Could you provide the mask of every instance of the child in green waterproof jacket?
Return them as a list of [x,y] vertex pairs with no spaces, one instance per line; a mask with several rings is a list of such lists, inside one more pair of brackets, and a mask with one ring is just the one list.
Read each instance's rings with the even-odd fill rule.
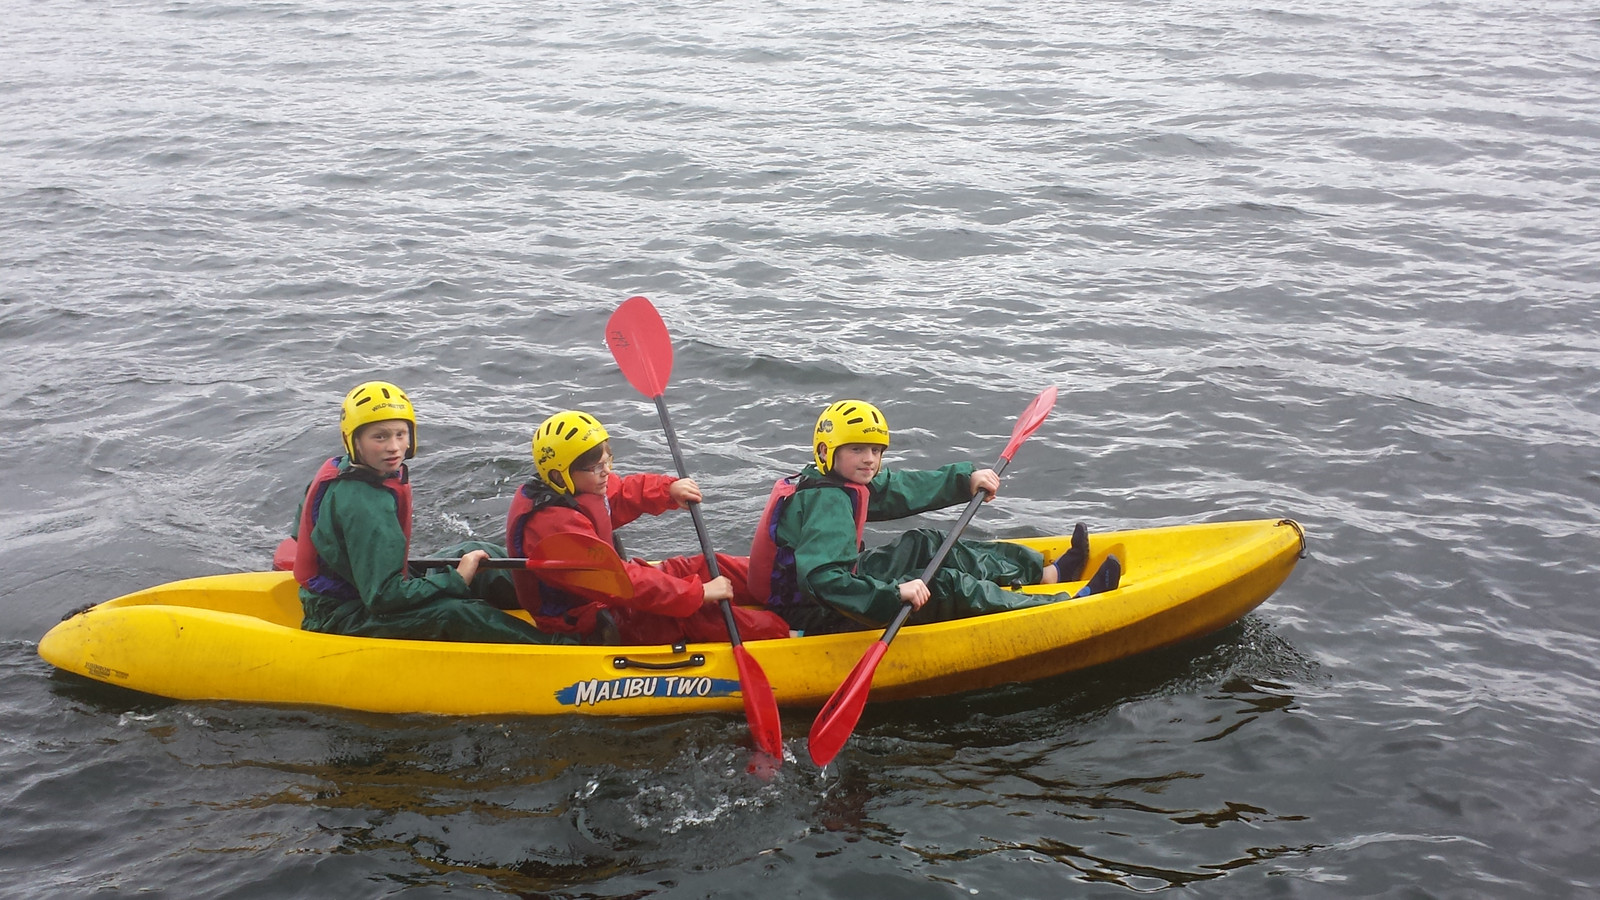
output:
[[295,546],[294,575],[300,586],[304,630],[369,637],[508,643],[572,643],[572,638],[551,636],[471,595],[470,586],[488,552],[481,548],[465,552],[455,568],[436,569],[418,578],[407,573],[412,517],[411,486],[405,461],[415,456],[416,413],[406,394],[393,384],[372,380],[353,388],[344,400],[340,424],[346,455],[325,460],[309,486],[301,510]]
[[[1075,529],[1071,549],[1050,565],[1032,548],[1005,542],[956,541],[929,584],[919,578],[945,537],[932,529],[912,529],[885,546],[862,550],[865,522],[900,518],[961,503],[982,492],[991,500],[1000,487],[998,473],[962,462],[927,471],[890,471],[881,465],[890,438],[886,419],[876,406],[854,399],[831,404],[820,415],[814,431],[814,464],[775,484],[752,545],[750,585],[791,627],[810,635],[885,626],[906,602],[913,607],[910,624],[948,620],[1039,605],[1062,599],[1060,594],[1023,594],[1002,588],[1077,580],[1088,560],[1087,530],[1081,524]],[[1110,556],[1077,596],[1114,589],[1120,580],[1121,562]]]

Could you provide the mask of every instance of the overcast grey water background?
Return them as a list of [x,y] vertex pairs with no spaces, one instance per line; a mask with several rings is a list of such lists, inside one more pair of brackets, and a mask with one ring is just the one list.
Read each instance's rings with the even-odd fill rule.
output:
[[[23,0],[0,18],[0,887],[3,896],[1108,897],[1588,897],[1600,890],[1597,557],[1600,322],[1600,14],[1587,2],[948,2],[678,3]],[[634,293],[652,297],[676,339],[669,403],[718,548],[743,547],[772,477],[798,466],[820,405],[855,395],[885,407],[899,465],[993,460],[1029,398],[1054,383],[1062,399],[968,532],[979,538],[1286,515],[1306,525],[1312,550],[1283,589],[1244,621],[1204,641],[1070,677],[922,703],[870,705],[854,740],[826,771],[803,759],[809,710],[785,715],[791,761],[770,784],[744,774],[749,739],[742,718],[453,720],[153,700],[56,674],[36,656],[36,640],[69,608],[178,578],[264,567],[317,460],[335,449],[342,392],[371,376],[399,381],[418,404],[418,546],[498,535],[536,420],[577,405],[605,419],[625,468],[671,468],[654,409],[623,381],[602,341],[606,316]],[[686,518],[630,525],[630,550],[659,555],[695,550]]]

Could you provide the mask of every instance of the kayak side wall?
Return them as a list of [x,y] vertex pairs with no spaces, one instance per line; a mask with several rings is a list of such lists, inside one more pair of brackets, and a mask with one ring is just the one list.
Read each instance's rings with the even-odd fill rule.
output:
[[[418,642],[356,638],[291,630],[246,616],[178,606],[140,605],[80,615],[58,625],[40,641],[39,654],[57,668],[120,686],[175,699],[319,705],[378,712],[460,715],[597,713],[611,715],[678,714],[743,708],[737,692],[737,665],[727,644],[695,648],[705,662],[688,668],[667,670],[616,669],[613,658],[664,665],[689,658],[663,647],[622,647],[538,646],[535,654],[525,645],[426,642],[429,651],[418,653]],[[567,703],[557,696],[563,689],[571,694]],[[637,681],[654,676],[655,684]]]

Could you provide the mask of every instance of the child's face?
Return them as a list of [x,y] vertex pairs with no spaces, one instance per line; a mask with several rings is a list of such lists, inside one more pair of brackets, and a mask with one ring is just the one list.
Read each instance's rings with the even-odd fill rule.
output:
[[381,421],[364,426],[354,435],[353,444],[357,462],[388,476],[399,471],[410,445],[410,430],[407,421],[397,419]]
[[881,466],[884,447],[875,444],[854,443],[841,446],[835,452],[832,471],[849,481],[864,485],[870,483],[877,473]]
[[612,468],[613,456],[607,443],[601,461],[590,468],[580,468],[575,464],[568,470],[573,483],[574,493],[605,495],[608,475]]

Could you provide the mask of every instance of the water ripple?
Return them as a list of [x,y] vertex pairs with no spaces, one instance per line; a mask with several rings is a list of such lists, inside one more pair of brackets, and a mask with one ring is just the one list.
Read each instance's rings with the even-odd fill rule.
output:
[[[1582,4],[1071,4],[524,4],[479,0],[449,5],[123,0],[95,6],[31,5],[9,17],[0,192],[0,545],[7,553],[6,823],[17,850],[9,883],[36,895],[191,886],[215,896],[372,887],[639,896],[756,889],[778,877],[809,896],[933,890],[1053,897],[1065,878],[1105,893],[1174,888],[1205,897],[1289,891],[1545,897],[1594,891],[1596,676],[1599,479],[1592,450],[1600,430],[1595,19]],[[668,468],[655,408],[625,384],[601,341],[607,315],[636,292],[663,310],[677,353],[668,398],[719,548],[744,547],[770,478],[802,464],[818,408],[843,395],[879,401],[893,423],[895,465],[993,459],[1029,397],[1053,383],[1062,397],[970,530],[977,537],[1289,514],[1306,526],[1312,555],[1262,610],[1212,640],[1079,677],[879,711],[829,772],[797,763],[773,786],[743,781],[734,719],[657,723],[440,723],[157,703],[109,695],[49,674],[31,645],[66,608],[178,577],[259,567],[285,530],[313,460],[336,448],[336,400],[356,378],[396,379],[419,403],[418,545],[497,534],[512,487],[528,474],[528,428],[553,410],[583,406],[604,418],[629,466]],[[646,552],[690,552],[694,539],[671,518],[629,526]]]

